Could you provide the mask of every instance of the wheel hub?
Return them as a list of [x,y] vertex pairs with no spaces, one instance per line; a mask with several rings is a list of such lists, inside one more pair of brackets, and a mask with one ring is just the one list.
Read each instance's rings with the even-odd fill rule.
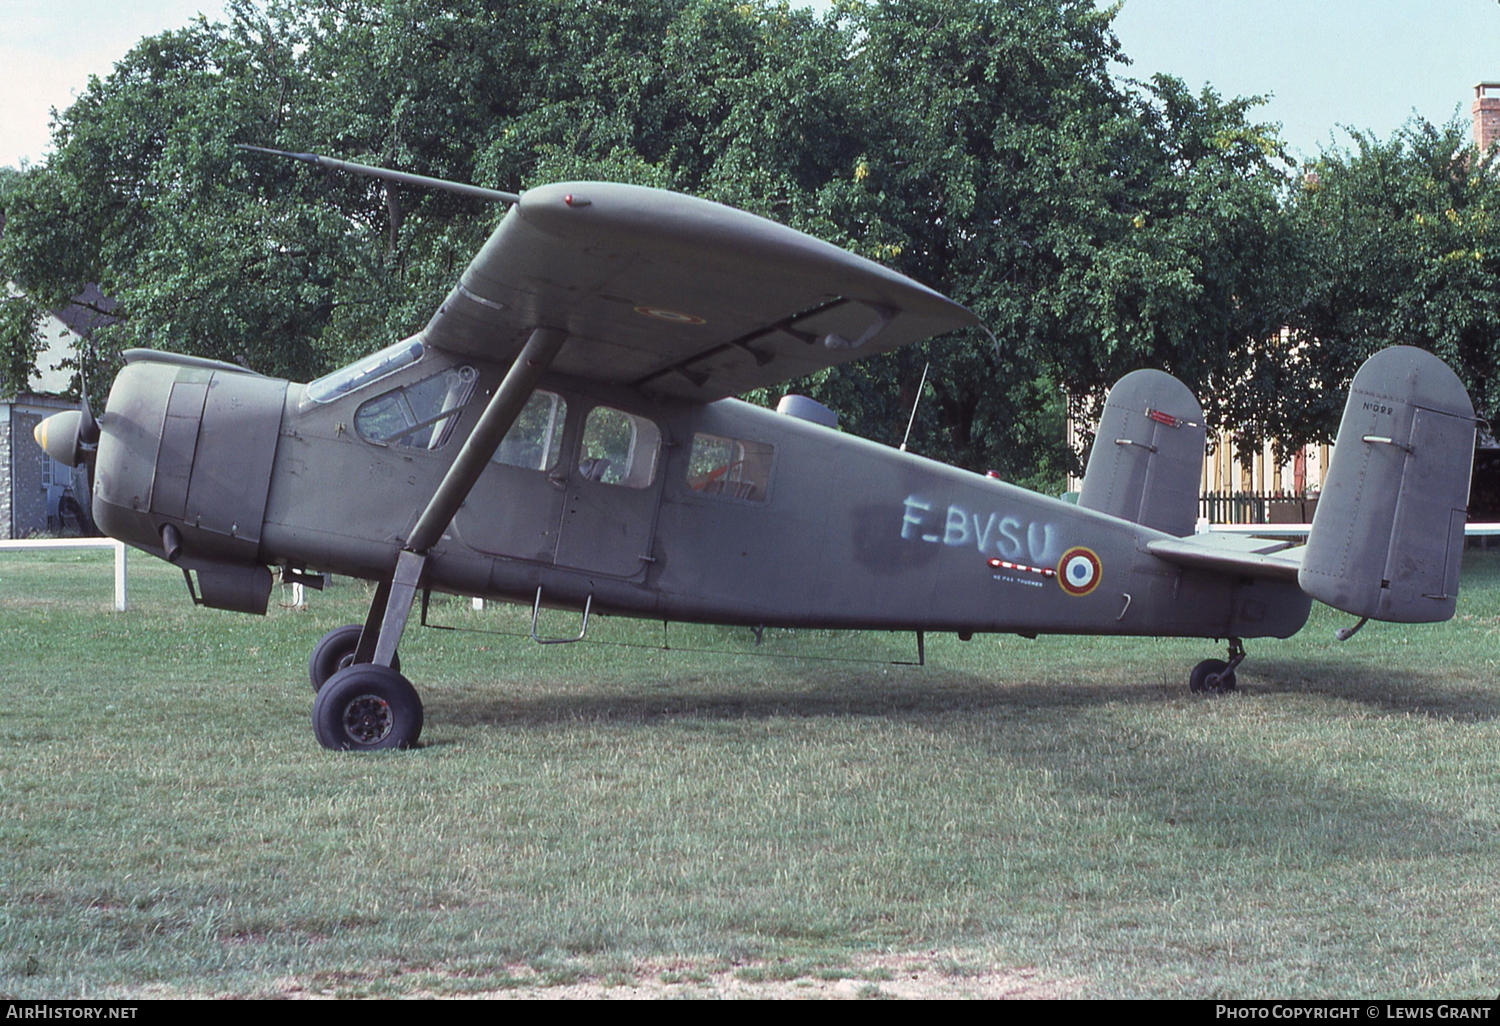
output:
[[367,694],[355,698],[346,705],[343,717],[343,725],[350,739],[361,745],[376,745],[391,732],[395,720],[390,705],[377,695]]

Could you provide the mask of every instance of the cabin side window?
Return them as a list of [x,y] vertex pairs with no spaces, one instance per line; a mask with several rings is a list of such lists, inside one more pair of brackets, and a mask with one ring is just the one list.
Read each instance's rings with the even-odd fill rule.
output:
[[585,424],[577,471],[587,480],[637,489],[645,488],[653,483],[661,442],[660,428],[648,419],[609,407],[599,406],[589,411]]
[[474,388],[478,375],[471,366],[457,366],[412,384],[389,391],[361,405],[355,413],[354,424],[359,436],[372,443],[397,447],[436,450],[446,444]]
[[562,448],[563,433],[567,415],[567,403],[560,395],[538,389],[530,397],[515,422],[505,436],[491,460],[499,463],[532,470],[549,471],[558,464]]
[[699,433],[694,435],[686,483],[690,489],[701,494],[723,496],[753,502],[766,502],[768,492],[774,447],[769,444]]

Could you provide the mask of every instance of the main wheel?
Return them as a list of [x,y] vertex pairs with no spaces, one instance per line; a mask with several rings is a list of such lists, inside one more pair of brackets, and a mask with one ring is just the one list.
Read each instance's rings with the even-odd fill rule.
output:
[[332,750],[367,750],[411,747],[418,741],[423,724],[423,709],[420,697],[410,682],[395,670],[375,664],[357,664],[337,671],[318,692],[312,710],[313,731],[320,744]]
[[[362,625],[354,624],[336,628],[325,634],[315,646],[310,656],[308,667],[309,678],[315,693],[338,671],[353,664],[354,656],[362,631]],[[392,659],[392,668],[399,671],[401,663],[398,654]]]
[[1195,666],[1190,674],[1190,690],[1195,693],[1207,693],[1216,694],[1235,690],[1237,682],[1234,672],[1228,668],[1228,663],[1223,660],[1213,659],[1206,659]]

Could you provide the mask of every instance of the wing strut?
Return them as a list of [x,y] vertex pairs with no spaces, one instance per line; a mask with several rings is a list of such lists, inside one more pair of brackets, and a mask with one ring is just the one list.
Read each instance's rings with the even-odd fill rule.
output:
[[379,585],[354,656],[354,662],[373,662],[389,667],[394,657],[425,569],[426,554],[442,537],[535,388],[538,380],[552,363],[568,336],[564,330],[537,327],[513,363],[412,529],[398,559],[391,581]]

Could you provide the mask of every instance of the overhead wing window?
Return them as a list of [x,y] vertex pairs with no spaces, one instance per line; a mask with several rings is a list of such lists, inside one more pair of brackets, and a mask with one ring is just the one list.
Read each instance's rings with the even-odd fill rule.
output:
[[376,444],[434,450],[442,447],[448,440],[477,380],[477,372],[470,366],[449,367],[440,373],[369,400],[357,409],[354,420],[356,430],[363,439]]
[[308,383],[305,394],[307,399],[320,403],[330,401],[366,385],[415,362],[423,353],[423,344],[415,339],[406,339]]
[[699,433],[695,434],[690,455],[687,482],[689,488],[702,494],[723,496],[754,502],[765,502],[768,494],[772,459],[774,448],[768,444]]
[[538,389],[532,394],[515,422],[505,436],[492,459],[499,463],[533,470],[548,471],[558,464],[562,445],[563,431],[567,414],[567,403],[560,395]]
[[600,406],[590,410],[586,421],[577,471],[587,480],[640,489],[653,484],[661,439],[660,430],[653,421],[616,409]]

